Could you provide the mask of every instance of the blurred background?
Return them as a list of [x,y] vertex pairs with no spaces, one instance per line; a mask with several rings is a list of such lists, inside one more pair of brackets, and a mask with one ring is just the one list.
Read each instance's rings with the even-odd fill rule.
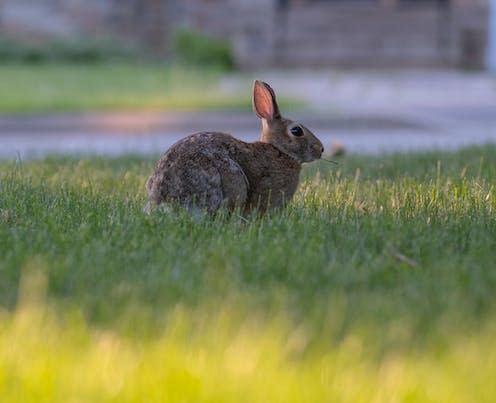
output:
[[250,88],[254,77],[271,83],[280,97],[284,112],[301,120],[323,138],[328,149],[342,145],[351,151],[363,152],[456,147],[469,143],[495,141],[496,134],[496,0],[97,0],[2,0],[0,7],[0,156],[45,154],[52,152],[86,152],[109,153],[161,151],[178,138],[197,130],[225,130],[248,140],[256,139],[259,124],[250,112]]

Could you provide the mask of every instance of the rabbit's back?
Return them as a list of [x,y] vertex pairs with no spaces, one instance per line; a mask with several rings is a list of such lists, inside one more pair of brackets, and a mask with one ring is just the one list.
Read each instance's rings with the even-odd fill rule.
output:
[[225,133],[217,133],[204,132],[191,135],[175,144],[160,158],[154,171],[148,180],[147,187],[150,201],[154,206],[164,202],[177,203],[187,208],[197,207],[206,209],[211,212],[215,211],[222,207],[233,209],[238,206],[242,208],[246,201],[248,190],[248,181],[242,169],[232,156],[239,153],[244,143]]

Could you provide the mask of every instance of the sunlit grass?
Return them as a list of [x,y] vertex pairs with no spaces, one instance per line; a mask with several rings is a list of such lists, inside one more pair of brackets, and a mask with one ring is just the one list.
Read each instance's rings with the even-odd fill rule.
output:
[[56,157],[38,161],[0,162],[0,305],[0,396],[6,401],[98,401],[311,402],[332,401],[493,402],[496,398],[493,376],[496,369],[496,217],[496,147],[487,145],[454,153],[430,153],[370,157],[348,156],[336,168],[323,162],[306,166],[295,199],[286,210],[246,223],[235,217],[193,220],[186,213],[145,215],[142,210],[146,199],[144,184],[156,160],[139,157],[77,159]]

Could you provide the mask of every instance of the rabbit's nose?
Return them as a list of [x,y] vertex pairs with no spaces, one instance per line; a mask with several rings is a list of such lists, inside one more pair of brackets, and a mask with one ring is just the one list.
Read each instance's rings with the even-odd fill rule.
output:
[[324,152],[324,148],[322,144],[315,144],[313,147],[314,152],[322,154]]

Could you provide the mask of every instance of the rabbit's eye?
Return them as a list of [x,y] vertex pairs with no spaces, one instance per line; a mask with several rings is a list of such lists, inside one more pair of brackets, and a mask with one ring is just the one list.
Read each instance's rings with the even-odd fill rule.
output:
[[292,135],[299,137],[304,135],[302,128],[299,126],[295,126],[290,129]]

